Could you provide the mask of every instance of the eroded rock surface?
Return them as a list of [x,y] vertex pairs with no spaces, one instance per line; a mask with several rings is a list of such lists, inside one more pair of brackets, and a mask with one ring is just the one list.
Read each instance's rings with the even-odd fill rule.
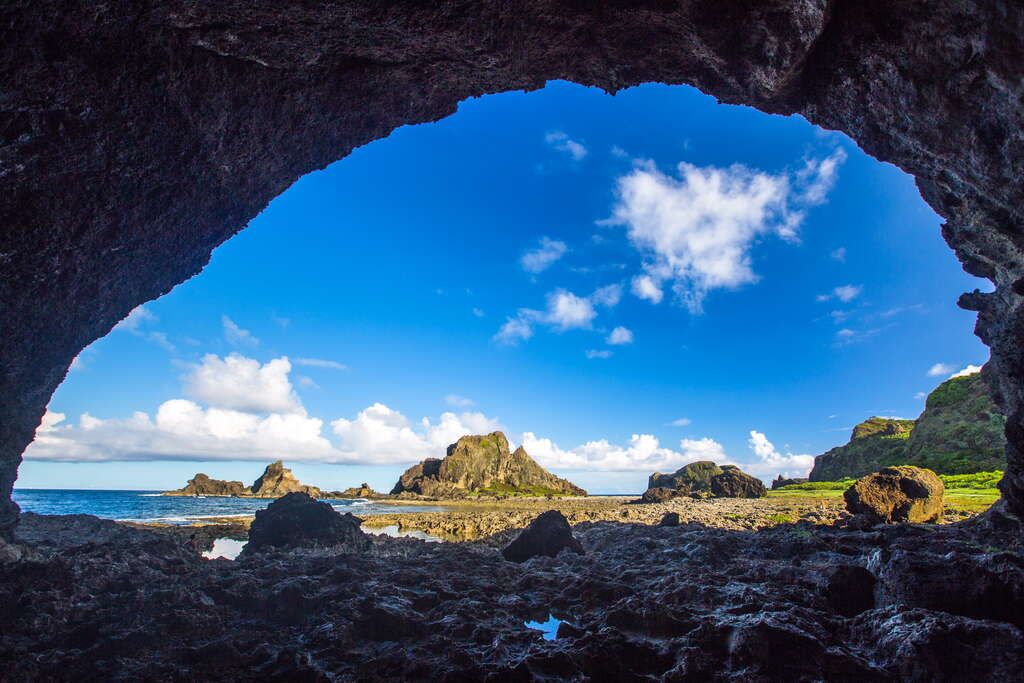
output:
[[571,528],[562,513],[556,510],[550,510],[541,514],[526,527],[502,552],[503,557],[509,561],[520,562],[539,556],[556,557],[562,550],[582,554],[584,551],[578,540],[573,536]]
[[736,466],[723,466],[721,473],[711,478],[710,487],[712,495],[721,498],[762,498],[768,495],[766,488],[760,480],[742,471]]
[[312,548],[343,548],[354,551],[364,550],[369,545],[369,541],[360,529],[362,520],[348,513],[341,515],[329,504],[314,499],[304,492],[292,492],[269,504],[265,509],[257,511],[249,529],[248,542],[243,550],[243,554],[251,555],[273,549]]
[[[0,602],[5,608],[0,654],[5,680],[194,680],[198,671],[204,680],[424,680],[613,680],[664,679],[732,682],[757,680],[1014,681],[1024,660],[1019,520],[998,512],[966,525],[928,527],[897,525],[862,534],[803,522],[756,532],[721,529],[692,523],[674,527],[606,522],[577,524],[572,530],[586,554],[567,552],[514,564],[488,543],[430,544],[410,539],[374,538],[366,552],[269,550],[236,562],[201,559],[144,531],[101,533],[85,544],[46,529],[71,527],[59,518],[36,517],[29,522],[36,537],[55,539],[36,560],[0,566]],[[984,571],[983,591],[973,592],[972,581],[940,583],[934,562],[952,562],[957,578]],[[524,620],[545,620],[549,613],[567,622],[553,642],[523,625]]]
[[164,492],[163,495],[174,496],[232,496],[236,497],[252,495],[251,489],[239,481],[230,481],[213,479],[203,473],[197,473],[182,489]]
[[993,351],[985,375],[1008,419],[1008,470],[1002,486],[1012,508],[1024,513],[1024,229],[1024,186],[1018,180],[1024,149],[1024,84],[1020,78],[1024,6],[1012,0],[950,0],[934,3],[850,3],[785,0],[708,3],[581,3],[563,2],[382,4],[368,1],[283,6],[271,1],[208,4],[175,0],[144,6],[124,0],[101,3],[12,0],[0,9],[0,66],[5,90],[0,105],[0,308],[4,322],[0,354],[0,533],[9,534],[18,513],[9,496],[23,449],[29,443],[53,392],[82,347],[102,336],[138,305],[159,296],[202,269],[214,248],[240,229],[299,176],[324,166],[401,125],[434,120],[454,112],[459,100],[487,93],[537,88],[554,78],[615,90],[643,82],[688,83],[725,101],[779,114],[798,113],[817,125],[845,132],[868,153],[914,175],[924,200],[946,221],[942,233],[968,272],[992,281],[995,291],[964,294],[959,304],[978,313],[976,332]]

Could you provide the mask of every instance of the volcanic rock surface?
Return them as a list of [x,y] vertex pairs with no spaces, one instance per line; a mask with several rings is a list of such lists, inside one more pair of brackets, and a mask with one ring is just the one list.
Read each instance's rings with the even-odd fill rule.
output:
[[634,503],[642,504],[662,503],[676,497],[691,495],[698,497],[711,496],[722,498],[760,498],[767,495],[767,490],[761,481],[732,465],[725,465],[721,467],[710,461],[698,461],[684,466],[672,474],[663,474],[656,472],[649,476],[649,489]]
[[830,450],[816,457],[809,477],[811,481],[836,481],[848,478],[858,478],[890,465],[912,465],[930,469],[940,474],[963,474],[1004,469],[1006,440],[1005,433],[1006,419],[993,402],[982,373],[975,373],[948,379],[930,393],[924,410],[916,420],[908,420],[873,417],[855,426],[848,443]]
[[231,497],[252,496],[252,490],[240,481],[230,481],[213,479],[203,473],[197,473],[183,488],[162,493],[168,496],[226,496]]
[[760,480],[748,474],[741,471],[738,467],[726,465],[721,473],[711,478],[710,485],[712,495],[721,498],[761,498],[767,496],[767,489]]
[[464,436],[449,446],[445,459],[429,458],[407,470],[392,489],[392,495],[410,492],[433,498],[455,498],[471,493],[485,492],[496,495],[565,495],[586,496],[586,491],[548,472],[533,460],[521,446],[510,454],[508,440],[502,432],[497,431],[487,435]]
[[573,534],[567,520],[558,510],[549,510],[536,517],[502,552],[502,556],[507,560],[515,562],[524,562],[529,559],[539,556],[555,557],[565,549],[582,555],[585,551]]
[[203,268],[213,249],[240,229],[293,181],[406,124],[433,121],[452,113],[463,98],[540,86],[558,78],[615,91],[641,82],[688,83],[724,101],[778,114],[800,114],[816,125],[845,132],[868,153],[913,175],[924,199],[945,221],[942,234],[968,272],[991,281],[995,291],[964,294],[958,303],[979,314],[975,331],[993,352],[985,376],[1008,421],[1007,474],[1001,485],[1012,508],[1024,512],[1024,187],[1018,180],[1024,154],[1023,5],[1015,0],[867,3],[791,1],[589,3],[537,0],[513,3],[384,3],[362,0],[338,4],[198,3],[176,0],[153,4],[11,0],[0,7],[0,178],[0,309],[4,323],[0,351],[0,535],[10,535],[18,510],[9,498],[20,460],[54,391],[81,349],[108,332],[136,306],[162,295]]
[[[237,561],[205,560],[148,532],[116,528],[115,523],[26,515],[24,536],[47,541],[34,559],[0,567],[0,603],[5,606],[0,652],[5,680],[195,680],[198,671],[203,680],[534,680],[856,680],[860,681],[1017,680],[1024,654],[1020,617],[1024,612],[1024,571],[1019,560],[1020,521],[998,510],[969,524],[932,527],[897,525],[859,533],[801,522],[757,532],[720,529],[691,522],[672,527],[606,522],[577,524],[572,531],[586,553],[565,552],[520,563],[505,561],[499,549],[485,543],[432,544],[412,539],[373,538],[367,550],[276,551],[272,549]],[[570,624],[551,642],[523,625],[524,620],[545,620],[550,613]],[[81,539],[88,527],[102,530],[87,542]],[[986,553],[979,541],[998,549]]]
[[911,466],[888,467],[860,479],[843,493],[848,510],[855,515],[864,516],[869,523],[922,522],[935,521],[942,516],[944,485],[938,476],[932,471]]

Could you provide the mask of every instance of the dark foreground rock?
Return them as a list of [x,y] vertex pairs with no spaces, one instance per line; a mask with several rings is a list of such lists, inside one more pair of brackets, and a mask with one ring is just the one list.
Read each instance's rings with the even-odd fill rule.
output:
[[724,466],[721,473],[711,478],[710,483],[711,492],[715,497],[726,498],[761,498],[767,496],[767,489],[760,480],[743,472],[739,468],[732,466]]
[[843,493],[848,511],[872,524],[902,522],[930,522],[940,518],[943,510],[944,485],[935,473],[925,469],[910,466],[887,467],[878,472],[863,477]]
[[654,487],[649,489],[642,494],[641,498],[633,502],[637,504],[652,504],[663,503],[686,494],[683,490],[663,487]]
[[271,503],[263,510],[257,511],[249,531],[249,540],[242,553],[249,554],[261,552],[271,548],[280,549],[303,547],[328,547],[352,550],[365,550],[369,544],[369,540],[360,528],[362,520],[348,513],[341,515],[328,504],[314,499],[302,492],[292,492]]
[[[236,562],[202,559],[152,533],[90,518],[26,516],[23,536],[48,545],[33,560],[0,566],[0,602],[4,607],[0,645],[0,676],[4,681],[77,680],[129,681],[348,680],[700,680],[735,683],[761,680],[916,681],[950,680],[1017,681],[1024,662],[1019,520],[996,512],[967,524],[932,527],[895,524],[865,534],[803,522],[756,532],[720,529],[692,523],[673,528],[612,522],[580,523],[571,529],[587,554],[565,552],[524,563],[511,563],[487,543],[431,544],[411,539],[374,538],[366,552],[269,549]],[[568,623],[552,642],[523,624],[552,614]],[[955,569],[949,582],[941,583],[943,561]],[[91,539],[74,538],[75,531],[92,531]],[[921,588],[922,576],[934,577],[929,587]]]
[[541,514],[522,531],[517,538],[502,551],[503,558],[515,562],[523,562],[539,555],[555,557],[563,550],[568,550],[582,555],[584,551],[578,540],[573,536],[571,528],[562,513],[556,510],[550,510]]

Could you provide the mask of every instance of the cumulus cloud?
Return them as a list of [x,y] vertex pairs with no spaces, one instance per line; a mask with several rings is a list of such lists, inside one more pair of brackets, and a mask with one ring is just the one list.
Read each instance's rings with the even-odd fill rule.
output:
[[639,275],[633,278],[631,285],[631,290],[633,294],[639,298],[647,300],[654,304],[658,304],[662,300],[664,295],[659,283],[651,275]]
[[955,371],[955,367],[949,364],[943,363],[935,363],[927,372],[927,376],[938,376],[947,374]]
[[567,246],[564,242],[551,239],[545,236],[540,239],[540,245],[536,248],[523,254],[520,260],[521,267],[527,272],[537,274],[545,270],[565,255],[568,250]]
[[622,286],[619,284],[613,284],[601,287],[594,291],[588,299],[596,305],[612,308],[620,302],[622,293]]
[[978,373],[981,371],[981,366],[975,365],[968,365],[961,370],[950,375],[949,379],[965,376]]
[[788,452],[784,454],[780,453],[764,434],[755,430],[751,430],[748,443],[758,460],[753,462],[740,465],[744,470],[755,476],[770,477],[781,474],[785,477],[804,477],[814,465],[814,455],[798,455]]
[[543,311],[526,308],[519,309],[515,316],[509,316],[492,339],[499,343],[509,345],[516,345],[531,338],[537,325],[543,325],[559,333],[575,329],[589,330],[598,314],[597,307],[613,307],[621,301],[622,287],[618,283],[597,288],[590,296],[582,297],[562,288],[549,292],[546,297],[546,307]]
[[613,355],[612,351],[608,350],[598,350],[590,349],[585,352],[586,358],[591,359],[605,359],[609,358]]
[[348,366],[336,361],[316,358],[295,358],[292,362],[296,365],[303,366],[333,369],[343,371],[349,369]]
[[634,340],[634,336],[631,330],[622,326],[616,326],[611,332],[606,339],[606,343],[613,345],[620,345],[631,344]]
[[861,294],[863,287],[859,285],[851,285],[837,286],[829,293],[816,296],[816,300],[820,302],[827,301],[834,298],[847,304]]
[[474,401],[468,398],[454,394],[448,394],[445,398],[445,402],[450,405],[457,407],[466,407],[474,405]]
[[213,354],[206,354],[199,365],[193,366],[183,379],[185,391],[190,397],[218,408],[254,413],[305,413],[288,377],[292,367],[288,357],[276,358],[262,365],[257,360],[233,353],[223,359]]
[[[530,315],[526,315],[527,309],[521,309],[516,317],[508,317],[497,333],[493,337],[495,341],[502,344],[514,346],[523,341],[530,339],[534,333]],[[535,311],[529,311],[530,314],[538,313]]]
[[673,471],[686,463],[702,460],[726,461],[723,446],[710,438],[695,440],[681,439],[678,451],[663,447],[657,438],[648,434],[633,434],[627,446],[611,444],[606,440],[591,441],[570,450],[562,450],[550,439],[537,437],[533,432],[525,432],[522,438],[522,444],[526,451],[543,466],[551,469],[605,471]]
[[545,136],[545,141],[556,150],[569,154],[574,161],[580,161],[587,155],[588,151],[583,144],[569,138],[569,137],[564,131],[550,131]]
[[222,322],[224,338],[232,345],[242,347],[246,346],[253,347],[259,345],[259,339],[254,336],[251,332],[240,327],[231,319],[226,315],[222,315]]
[[677,166],[678,178],[660,172],[652,162],[641,162],[629,173],[618,179],[612,216],[601,223],[625,226],[632,245],[652,259],[645,267],[648,281],[634,281],[634,293],[654,301],[663,282],[670,281],[677,298],[693,312],[700,312],[706,295],[714,289],[732,289],[757,281],[750,254],[753,243],[758,237],[774,234],[786,240],[795,241],[807,207],[822,203],[835,180],[838,166],[845,158],[845,153],[838,149],[828,158],[807,160],[804,167],[795,173],[770,174],[737,164],[727,168],[699,167],[683,162]]
[[566,331],[572,329],[589,329],[593,320],[597,314],[591,300],[579,297],[565,289],[558,289],[548,295],[547,313],[543,320],[558,331]]

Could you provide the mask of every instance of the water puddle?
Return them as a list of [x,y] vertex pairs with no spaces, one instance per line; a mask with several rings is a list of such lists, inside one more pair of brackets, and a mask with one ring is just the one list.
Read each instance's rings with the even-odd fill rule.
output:
[[365,533],[375,535],[383,535],[396,538],[406,537],[419,539],[429,542],[443,542],[442,538],[427,533],[419,530],[399,530],[398,525],[388,525],[388,526],[376,528],[363,527],[362,529]]
[[564,621],[557,619],[550,614],[548,620],[545,622],[527,621],[523,623],[527,628],[540,631],[545,640],[555,640],[557,636],[558,627]]
[[203,552],[202,556],[207,559],[213,559],[222,558],[230,560],[235,560],[247,542],[228,538],[218,538],[214,540],[213,549]]

